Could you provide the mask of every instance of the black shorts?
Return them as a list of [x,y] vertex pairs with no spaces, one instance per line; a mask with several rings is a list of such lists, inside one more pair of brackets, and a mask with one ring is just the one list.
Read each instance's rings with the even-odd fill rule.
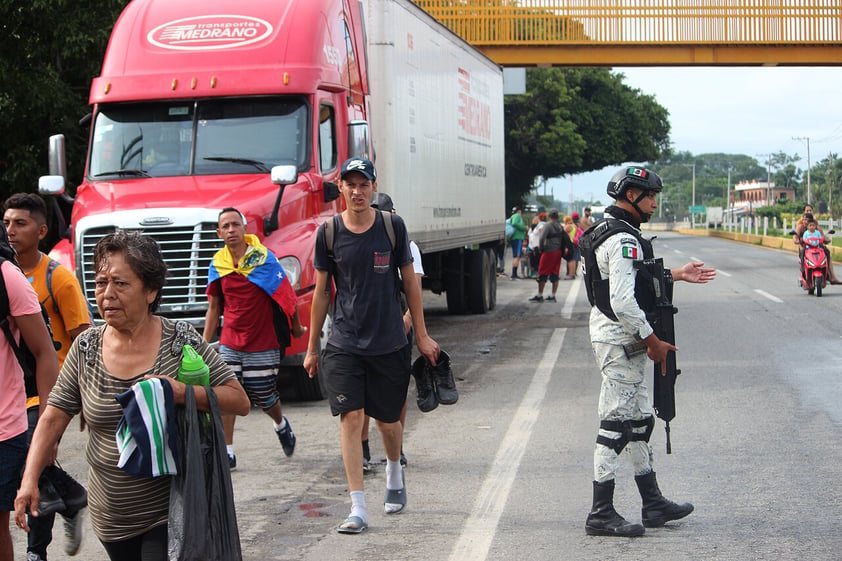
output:
[[369,416],[381,421],[389,423],[399,421],[401,411],[406,400],[410,374],[411,347],[408,345],[397,351],[383,355],[360,355],[344,351],[332,345],[327,345],[322,355],[322,370],[325,376],[331,410],[333,416],[361,409]]

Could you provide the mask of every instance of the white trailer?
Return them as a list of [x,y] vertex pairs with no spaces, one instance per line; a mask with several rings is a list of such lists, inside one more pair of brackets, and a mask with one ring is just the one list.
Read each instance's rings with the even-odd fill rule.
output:
[[424,285],[437,293],[445,291],[450,313],[483,313],[496,305],[496,247],[504,241],[505,213],[503,81],[501,68],[408,0],[366,0],[365,7],[372,143],[378,175],[378,189],[392,196],[397,212],[406,221],[411,239],[421,248],[426,276]]

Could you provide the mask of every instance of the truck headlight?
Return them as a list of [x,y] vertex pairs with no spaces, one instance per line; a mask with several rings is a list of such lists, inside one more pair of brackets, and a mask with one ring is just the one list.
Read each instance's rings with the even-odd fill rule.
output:
[[300,288],[299,284],[301,271],[301,266],[299,260],[293,256],[286,256],[279,260],[294,290],[298,290]]

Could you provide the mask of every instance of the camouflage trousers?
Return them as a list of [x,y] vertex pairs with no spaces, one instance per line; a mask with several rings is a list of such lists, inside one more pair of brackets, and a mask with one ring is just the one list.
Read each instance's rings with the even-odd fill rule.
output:
[[[598,413],[601,421],[636,421],[653,417],[654,413],[650,400],[644,372],[649,361],[645,352],[629,359],[621,345],[593,342],[592,346],[595,358],[602,374]],[[628,442],[619,454],[612,448],[599,444],[594,445],[594,480],[600,483],[614,479],[622,455],[627,455],[634,468],[635,475],[643,475],[652,471],[652,450],[648,442],[643,440]],[[621,433],[599,428],[599,434],[612,440],[620,438]],[[641,434],[646,432],[646,427],[634,427],[633,432]]]

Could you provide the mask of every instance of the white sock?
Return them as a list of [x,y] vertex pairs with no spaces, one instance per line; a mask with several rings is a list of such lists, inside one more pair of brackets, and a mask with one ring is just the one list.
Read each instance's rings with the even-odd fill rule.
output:
[[390,490],[398,490],[403,488],[402,471],[403,469],[399,461],[393,461],[387,458],[386,465],[386,487]]
[[226,449],[227,453],[228,456],[232,457],[235,455],[233,445],[226,445]]
[[282,416],[282,420],[280,424],[276,423],[273,420],[273,425],[276,432],[280,432],[287,424],[286,418]]
[[352,491],[350,493],[352,505],[350,516],[357,516],[361,518],[364,523],[368,523],[366,503],[365,500],[365,495],[364,491]]

